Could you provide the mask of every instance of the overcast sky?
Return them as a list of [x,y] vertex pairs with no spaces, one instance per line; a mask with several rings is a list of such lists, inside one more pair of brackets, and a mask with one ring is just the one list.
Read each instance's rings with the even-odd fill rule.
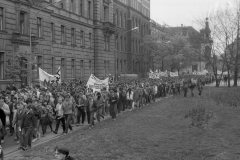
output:
[[193,21],[196,19],[200,17],[204,17],[208,16],[209,12],[211,13],[212,12],[218,8],[220,8],[224,6],[228,3],[230,2],[232,4],[234,0],[151,0],[151,18],[161,24],[165,23],[171,26],[181,26],[182,23],[185,26],[193,26],[196,28],[199,26]]

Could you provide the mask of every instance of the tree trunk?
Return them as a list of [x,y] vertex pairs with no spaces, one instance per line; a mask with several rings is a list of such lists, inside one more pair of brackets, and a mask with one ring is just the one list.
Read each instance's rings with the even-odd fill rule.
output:
[[234,75],[234,87],[237,87],[238,83],[237,85],[238,79],[238,66],[239,68],[238,63],[238,56],[239,52],[238,54],[239,50],[239,14],[238,16],[238,22],[237,27],[238,25],[237,32],[237,41],[236,56],[235,62]]
[[231,87],[231,82],[230,79],[231,81],[230,76],[230,69],[228,67],[228,87]]
[[220,78],[219,80],[217,76],[216,81],[216,87],[220,87]]

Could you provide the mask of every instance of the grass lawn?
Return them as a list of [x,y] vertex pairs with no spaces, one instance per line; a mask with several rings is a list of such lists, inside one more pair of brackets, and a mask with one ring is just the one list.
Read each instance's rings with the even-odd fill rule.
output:
[[204,88],[204,92],[202,97],[197,96],[193,98],[192,97],[184,98],[181,96],[164,99],[160,102],[132,112],[127,112],[118,116],[117,121],[107,120],[99,124],[93,130],[82,130],[66,136],[60,139],[54,140],[35,148],[30,151],[12,158],[13,159],[39,159],[53,160],[53,150],[55,146],[62,146],[70,149],[72,156],[79,160],[240,160],[240,110],[238,107],[240,95],[240,88]]

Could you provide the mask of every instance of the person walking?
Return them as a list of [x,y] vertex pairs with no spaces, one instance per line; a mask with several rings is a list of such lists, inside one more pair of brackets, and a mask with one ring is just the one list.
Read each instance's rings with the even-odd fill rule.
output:
[[72,101],[71,98],[70,94],[67,94],[65,99],[63,103],[63,108],[64,114],[66,125],[65,131],[66,135],[68,133],[68,129],[70,129],[72,131],[73,129],[71,123],[73,113],[74,109],[74,106]]
[[63,133],[65,133],[65,121],[63,107],[63,99],[64,98],[60,97],[58,98],[58,102],[55,109],[56,115],[56,126],[55,131],[52,132],[56,134],[58,133],[59,126],[61,122],[62,124]]
[[130,89],[132,88],[129,88],[126,94],[127,104],[129,110],[132,111],[133,107],[132,109],[133,99],[133,94],[134,94],[132,90]]
[[35,118],[36,118],[32,109],[33,105],[32,107],[32,101],[31,99],[27,99],[26,103],[27,103],[26,111],[23,117],[21,126],[20,131],[22,132],[23,140],[22,148],[20,149],[26,150],[30,149],[32,145],[33,132],[35,128],[36,131],[36,122]]
[[3,97],[0,97],[0,108],[4,113],[3,117],[1,117],[2,122],[3,126],[4,135],[1,137],[1,143],[4,143],[4,138],[7,133],[6,130],[7,124],[9,120],[10,112],[9,106],[5,103]]
[[116,120],[117,108],[118,97],[116,92],[118,91],[111,89],[110,91],[110,95],[109,100],[110,106],[109,110],[110,108],[110,114],[113,120]]
[[86,114],[86,103],[87,99],[85,95],[84,96],[83,91],[80,91],[79,96],[77,99],[77,106],[76,104],[77,112],[77,124],[80,125],[80,117],[81,119],[81,124],[84,125]]

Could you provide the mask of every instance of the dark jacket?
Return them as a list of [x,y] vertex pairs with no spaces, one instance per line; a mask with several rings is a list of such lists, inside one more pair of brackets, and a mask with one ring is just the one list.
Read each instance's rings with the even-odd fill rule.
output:
[[36,118],[33,111],[31,110],[27,110],[29,111],[26,111],[23,117],[21,125],[21,128],[35,128],[36,124],[35,125],[36,119]]
[[5,112],[1,109],[0,110],[0,118],[3,125],[4,126],[6,126],[6,116]]

